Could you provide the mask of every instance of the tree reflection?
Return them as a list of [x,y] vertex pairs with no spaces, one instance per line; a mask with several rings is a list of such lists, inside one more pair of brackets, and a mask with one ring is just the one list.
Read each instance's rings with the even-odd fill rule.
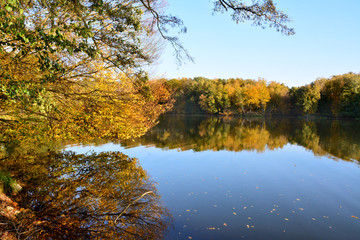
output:
[[216,151],[224,150],[233,151],[244,151],[242,150],[263,152],[267,149],[271,150],[281,148],[289,143],[299,145],[311,150],[314,154],[322,156],[325,155],[351,161],[360,159],[360,125],[359,121],[331,120],[325,120],[309,121],[294,119],[288,119],[284,118],[280,119],[248,118],[224,117],[182,117],[168,116],[160,122],[160,124],[152,129],[144,136],[134,141],[126,141],[121,143],[126,146],[147,145],[154,145],[160,148],[201,151],[211,150]]
[[134,142],[128,141],[122,142],[125,146],[144,145],[149,145],[153,144],[157,147],[175,149],[201,151],[209,150],[218,151],[222,150],[237,151],[245,150],[263,152],[267,147],[272,149],[284,146],[288,141],[284,138],[283,133],[280,135],[272,135],[266,127],[266,123],[264,119],[256,119],[234,118],[230,117],[222,118],[217,117],[199,118],[195,117],[193,122],[188,118],[169,117],[163,121],[157,126],[152,129],[144,136],[138,139]]
[[3,169],[13,173],[14,177],[23,184],[24,188],[14,199],[23,209],[17,216],[17,223],[11,230],[18,232],[18,237],[23,238],[30,237],[36,239],[158,239],[163,235],[170,223],[171,217],[166,208],[161,205],[157,190],[137,161],[119,152],[109,152],[85,154],[76,154],[72,152],[55,153],[51,152],[46,154],[35,156],[31,155],[12,157],[1,163]]

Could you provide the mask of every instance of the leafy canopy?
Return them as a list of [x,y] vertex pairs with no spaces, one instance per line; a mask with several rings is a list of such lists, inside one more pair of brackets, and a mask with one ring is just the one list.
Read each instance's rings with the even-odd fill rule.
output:
[[[179,28],[181,32],[187,32],[180,18],[165,13],[163,9],[165,2],[161,0],[125,0],[121,1],[105,0],[0,0],[0,126],[6,135],[1,141],[6,141],[37,136],[39,132],[60,138],[86,138],[107,137],[120,139],[133,138],[144,133],[155,124],[157,117],[171,106],[168,94],[159,90],[163,87],[147,84],[147,76],[143,70],[144,66],[151,63],[158,54],[157,35],[173,44],[178,60],[190,56],[177,37],[168,35],[169,28]],[[256,25],[273,27],[287,35],[293,34],[293,30],[287,27],[288,17],[276,8],[271,0],[253,1],[249,5],[242,1],[214,0],[214,12],[232,11],[232,17],[236,22],[251,21]],[[215,108],[226,107],[229,103],[226,94],[221,93],[216,99]]]

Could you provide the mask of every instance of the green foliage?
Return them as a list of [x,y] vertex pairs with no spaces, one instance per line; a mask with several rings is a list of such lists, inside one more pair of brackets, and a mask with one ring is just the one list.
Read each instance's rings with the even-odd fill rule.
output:
[[316,112],[319,100],[321,95],[320,94],[320,90],[321,90],[315,83],[309,85],[303,86],[299,88],[294,89],[293,93],[295,100],[296,105],[299,107],[304,114],[311,114]]
[[360,86],[360,75],[358,74],[348,73],[350,74],[346,74],[332,77],[332,78],[325,82],[325,84],[321,94],[322,94],[323,101],[321,103],[325,113],[335,115],[333,116],[348,117],[360,117],[359,112],[360,104],[359,100]]
[[224,80],[219,78],[214,80],[198,77],[191,79],[172,79],[165,83],[168,87],[170,92],[174,93],[175,102],[173,112],[180,113],[197,114],[201,113],[200,111],[188,110],[185,107],[187,102],[192,102],[208,114],[223,114],[227,115],[238,114],[277,115],[320,115],[328,117],[360,117],[360,74],[347,74],[335,76],[329,79],[319,79],[310,84],[304,86],[289,88],[283,84],[272,82],[268,83],[261,79],[257,80],[231,79]]
[[15,186],[17,185],[16,181],[12,178],[8,172],[6,172],[0,171],[0,194],[3,192],[7,195],[9,196],[16,192]]

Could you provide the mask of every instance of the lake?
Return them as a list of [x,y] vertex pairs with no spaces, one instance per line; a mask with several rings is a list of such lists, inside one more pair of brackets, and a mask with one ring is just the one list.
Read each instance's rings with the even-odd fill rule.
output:
[[163,203],[173,217],[172,224],[165,235],[167,239],[360,239],[360,170],[359,166],[360,154],[360,126],[358,121],[336,120],[303,121],[294,119],[253,119],[214,117],[167,116],[161,120],[159,124],[140,139],[118,143],[99,144],[99,146],[79,146],[71,148],[77,152],[97,151],[119,151],[129,156],[138,158],[141,166],[156,183],[156,187]]
[[109,142],[99,140],[91,144],[78,144],[68,145],[63,154],[47,153],[35,161],[32,155],[23,160],[15,160],[2,167],[18,176],[25,185],[23,190],[15,198],[20,205],[33,211],[37,219],[42,219],[43,229],[48,229],[38,238],[64,236],[68,238],[89,239],[96,230],[102,231],[100,238],[114,239],[113,234],[126,238],[209,239],[360,239],[360,122],[355,120],[320,120],[274,119],[227,117],[171,116],[162,117],[159,123],[144,136],[133,141]]

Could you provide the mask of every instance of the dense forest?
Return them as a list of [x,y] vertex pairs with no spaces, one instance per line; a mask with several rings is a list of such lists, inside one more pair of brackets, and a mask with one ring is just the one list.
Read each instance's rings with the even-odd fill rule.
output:
[[290,116],[310,115],[328,117],[346,117],[355,118],[360,117],[360,74],[349,73],[335,76],[328,79],[324,78],[319,79],[305,86],[290,88],[281,83],[273,82],[267,82],[263,79],[256,80],[236,78],[237,79],[207,79],[202,77],[174,79],[167,80],[163,79],[157,80],[159,86],[163,83],[162,89],[156,92],[166,100],[170,94],[176,101],[171,113],[192,114],[242,115]]

